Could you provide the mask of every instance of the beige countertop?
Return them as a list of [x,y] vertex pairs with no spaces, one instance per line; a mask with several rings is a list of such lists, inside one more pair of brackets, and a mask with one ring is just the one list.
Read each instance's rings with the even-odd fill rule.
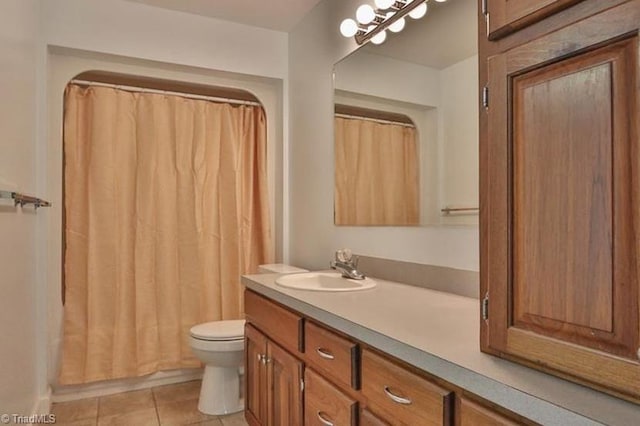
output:
[[640,406],[607,395],[583,386],[480,352],[479,345],[479,300],[414,286],[376,279],[378,285],[370,290],[337,293],[305,291],[282,287],[274,283],[279,274],[244,275],[242,279],[246,287],[272,299],[427,372],[536,422],[546,425],[640,425]]

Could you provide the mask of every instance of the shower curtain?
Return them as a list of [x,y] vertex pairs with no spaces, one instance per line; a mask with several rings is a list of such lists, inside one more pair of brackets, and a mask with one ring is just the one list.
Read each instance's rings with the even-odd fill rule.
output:
[[272,262],[273,254],[268,204],[266,164],[266,126],[263,108],[255,106],[239,106],[158,94],[129,92],[110,88],[69,85],[66,92],[64,125],[65,289],[63,354],[59,384],[72,384],[143,375],[162,370],[200,366],[192,354],[188,341],[190,327],[204,321],[243,318],[243,295],[239,275],[255,271],[258,264]]
[[335,225],[418,225],[420,220],[419,215],[419,162],[416,129],[398,124],[380,123],[365,119],[336,117],[335,122]]

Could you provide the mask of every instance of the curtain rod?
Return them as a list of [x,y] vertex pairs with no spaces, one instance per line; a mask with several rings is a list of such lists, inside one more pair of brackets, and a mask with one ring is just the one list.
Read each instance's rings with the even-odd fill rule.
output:
[[370,121],[379,123],[384,124],[390,124],[397,125],[405,127],[413,128],[417,127],[415,125],[397,121],[386,120],[382,119],[368,117],[362,116],[352,115],[340,113],[335,113],[335,117],[345,118],[352,119],[358,119],[366,121]]
[[249,101],[227,98],[202,95],[180,92],[169,91],[132,86],[115,84],[81,80],[74,79],[70,81],[70,83],[84,86],[94,86],[112,88],[132,92],[137,92],[170,95],[178,96],[191,99],[204,100],[234,104],[257,106],[263,107],[259,102]]

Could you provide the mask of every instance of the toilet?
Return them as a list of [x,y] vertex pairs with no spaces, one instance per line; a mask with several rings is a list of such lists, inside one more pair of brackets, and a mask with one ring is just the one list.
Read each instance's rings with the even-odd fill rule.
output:
[[[205,366],[198,406],[200,412],[211,415],[224,415],[244,410],[244,400],[241,394],[240,381],[244,363],[244,330],[245,320],[227,320],[209,322],[193,326],[190,330],[190,345],[194,354]],[[259,265],[259,273],[290,273],[305,272],[306,270],[282,264]]]

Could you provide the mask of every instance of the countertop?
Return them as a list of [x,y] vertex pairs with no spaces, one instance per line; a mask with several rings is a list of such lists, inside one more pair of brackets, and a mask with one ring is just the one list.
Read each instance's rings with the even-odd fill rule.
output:
[[401,360],[540,424],[561,426],[606,424],[631,426],[640,425],[640,406],[503,359],[482,353],[479,348],[479,300],[443,292],[377,279],[377,286],[369,290],[337,293],[305,291],[282,287],[274,283],[279,274],[244,275],[241,280],[246,287]]

